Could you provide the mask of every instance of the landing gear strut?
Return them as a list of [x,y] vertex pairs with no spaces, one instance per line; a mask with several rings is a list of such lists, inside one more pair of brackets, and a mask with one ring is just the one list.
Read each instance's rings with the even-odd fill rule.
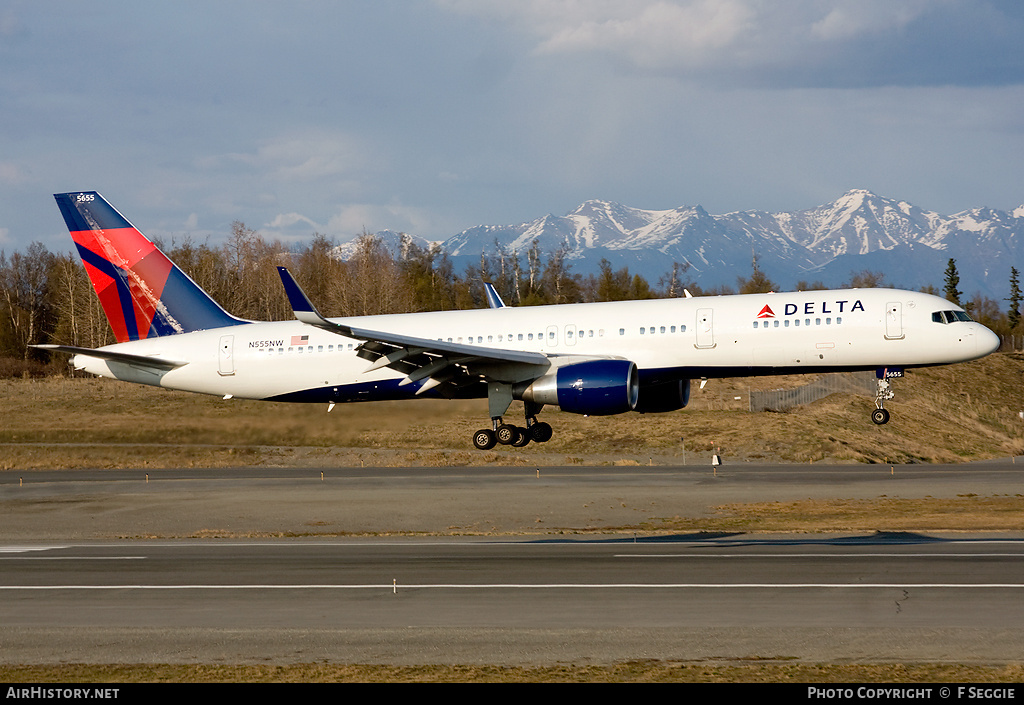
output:
[[884,425],[890,420],[890,414],[884,407],[884,402],[893,398],[894,393],[889,382],[886,378],[887,372],[882,370],[877,380],[875,404],[876,404],[876,410],[872,411],[871,418],[876,425]]

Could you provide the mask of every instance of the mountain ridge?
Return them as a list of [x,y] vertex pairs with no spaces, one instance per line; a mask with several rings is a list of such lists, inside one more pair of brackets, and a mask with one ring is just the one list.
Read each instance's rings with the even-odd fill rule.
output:
[[[864,269],[881,273],[889,284],[908,288],[941,287],[947,259],[956,259],[964,293],[1004,297],[1011,266],[1024,258],[1024,205],[1009,211],[980,207],[946,215],[920,208],[906,201],[883,197],[865,189],[851,189],[830,203],[804,210],[775,212],[752,210],[713,215],[697,204],[662,210],[637,209],[612,201],[586,200],[562,217],[550,213],[517,225],[477,225],[438,243],[458,269],[479,262],[481,255],[495,255],[500,250],[523,257],[535,242],[545,255],[562,248],[575,273],[596,273],[601,259],[607,259],[616,270],[624,266],[654,282],[671,270],[674,262],[689,265],[686,276],[705,289],[735,285],[738,278],[749,276],[756,256],[758,267],[782,288],[791,288],[799,281],[819,281],[829,287],[839,286]],[[430,244],[418,237],[413,242]]]

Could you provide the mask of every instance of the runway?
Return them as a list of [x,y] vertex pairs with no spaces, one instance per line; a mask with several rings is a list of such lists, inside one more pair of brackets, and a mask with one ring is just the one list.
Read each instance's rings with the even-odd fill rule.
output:
[[[821,487],[821,473],[841,481],[843,496],[878,493],[875,483],[884,482],[888,491],[917,486],[922,494],[1020,485],[1016,467],[895,468],[887,481],[881,469],[820,469],[811,481],[803,468],[724,473],[568,470],[536,490],[528,473],[466,476],[456,469],[422,473],[349,471],[335,490],[302,488],[294,498],[284,488],[295,479],[286,473],[186,473],[141,485],[135,477],[106,473],[33,476],[30,491],[4,476],[0,499],[7,517],[35,517],[39,526],[61,526],[76,515],[80,537],[22,541],[8,519],[0,552],[0,657],[6,663],[114,662],[271,663],[303,662],[505,664],[599,663],[628,660],[796,659],[802,661],[905,661],[1002,663],[1024,659],[1024,540],[1021,536],[887,533],[856,535],[689,535],[599,538],[548,535],[493,537],[385,536],[261,539],[118,539],[100,535],[119,522],[129,537],[179,521],[221,525],[255,497],[266,497],[259,510],[283,503],[306,518],[328,510],[317,503],[345,499],[344,509],[382,493],[407,507],[395,509],[392,523],[430,515],[473,500],[482,515],[503,507],[528,527],[533,521],[523,509],[543,496],[552,507],[563,506],[567,523],[592,510],[577,503],[618,497],[633,514],[641,499],[672,504],[683,493],[697,504],[739,494],[802,496]],[[187,499],[207,494],[220,513],[197,518]],[[261,528],[295,519],[274,515]],[[928,475],[896,481],[892,477],[914,472]],[[357,518],[376,522],[376,508]],[[292,505],[298,497],[309,503],[303,511]]]

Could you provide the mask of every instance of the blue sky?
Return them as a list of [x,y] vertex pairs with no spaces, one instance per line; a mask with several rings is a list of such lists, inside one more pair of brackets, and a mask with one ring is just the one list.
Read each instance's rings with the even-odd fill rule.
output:
[[6,0],[0,17],[0,249],[20,250],[36,239],[57,251],[71,248],[51,193],[97,189],[144,232],[167,239],[219,242],[237,219],[273,238],[304,240],[317,231],[344,242],[363,230],[395,229],[438,240],[474,225],[520,223],[549,213],[564,214],[591,197],[654,210],[700,204],[713,213],[752,209],[779,211],[812,207],[833,200],[850,188],[864,188],[946,214],[973,207],[1016,208],[1024,197],[1024,3],[975,0],[694,0],[547,0],[327,1],[81,2]]

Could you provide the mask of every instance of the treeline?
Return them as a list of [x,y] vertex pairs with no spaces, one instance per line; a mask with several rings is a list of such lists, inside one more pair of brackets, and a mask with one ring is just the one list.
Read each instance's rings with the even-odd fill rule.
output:
[[[750,277],[739,278],[735,289],[725,286],[704,289],[687,277],[687,265],[673,262],[656,284],[602,259],[597,274],[573,273],[567,247],[543,253],[536,240],[525,253],[515,253],[496,245],[494,252],[458,273],[441,249],[419,247],[407,238],[393,255],[375,235],[365,233],[356,240],[354,255],[344,262],[335,257],[335,243],[322,234],[315,234],[307,244],[296,247],[269,240],[240,222],[234,222],[229,239],[222,245],[197,244],[189,240],[161,244],[161,249],[231,314],[252,320],[285,320],[293,317],[275,267],[287,265],[315,304],[326,316],[352,316],[486,307],[483,283],[491,281],[507,305],[540,305],[685,296],[684,288],[694,296],[768,292],[782,290],[760,268],[754,257]],[[52,252],[36,241],[23,252],[0,252],[0,376],[23,376],[66,371],[66,356],[52,356],[28,346],[43,343],[96,347],[116,342],[78,254]],[[1000,334],[1022,333],[1019,313],[1020,295],[1014,269],[1010,280],[1010,306],[977,294],[969,301],[959,302],[978,320]],[[890,286],[879,273],[863,272],[852,275],[846,287]],[[800,281],[794,288],[800,290],[827,288],[819,282]],[[946,292],[949,297],[949,274],[947,270]]]

